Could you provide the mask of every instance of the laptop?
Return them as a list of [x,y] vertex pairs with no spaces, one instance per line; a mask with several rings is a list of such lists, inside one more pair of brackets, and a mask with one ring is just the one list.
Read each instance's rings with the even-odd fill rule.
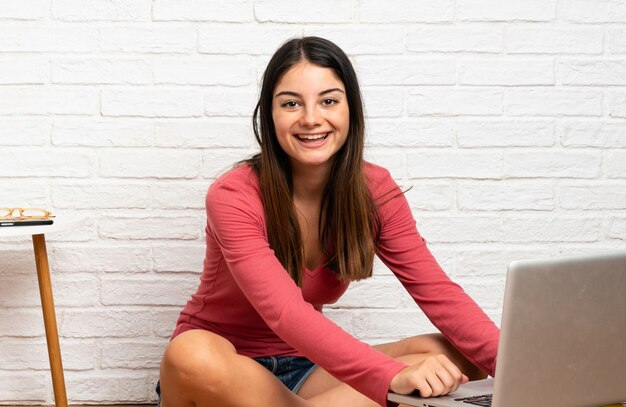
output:
[[500,340],[496,366],[496,377],[461,385],[457,391],[445,396],[428,398],[389,393],[388,400],[410,406],[431,407],[470,407],[474,405],[500,407],[586,407],[621,403],[626,400],[626,251],[608,253],[512,262],[508,268]]

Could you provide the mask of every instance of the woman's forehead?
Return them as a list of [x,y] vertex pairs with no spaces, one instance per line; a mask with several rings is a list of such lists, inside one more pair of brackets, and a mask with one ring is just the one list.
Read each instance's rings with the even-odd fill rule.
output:
[[319,93],[331,88],[337,88],[345,91],[344,84],[333,69],[319,66],[306,61],[303,61],[296,64],[286,71],[278,81],[274,90],[274,94],[284,91],[293,91],[298,93],[307,92]]

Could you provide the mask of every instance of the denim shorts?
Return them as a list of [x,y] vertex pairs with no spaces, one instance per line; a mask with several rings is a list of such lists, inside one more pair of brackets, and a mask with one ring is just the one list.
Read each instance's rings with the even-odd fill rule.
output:
[[[297,393],[305,381],[313,372],[318,367],[314,363],[304,357],[292,356],[271,356],[267,357],[258,357],[253,359],[269,370],[273,374],[288,388],[294,393]],[[158,406],[160,407],[161,396],[160,385],[158,381],[155,390],[158,396]]]
[[282,383],[294,393],[297,393],[305,381],[313,372],[317,366],[305,357],[293,356],[271,356],[267,357],[258,357],[253,359],[261,364],[277,377]]

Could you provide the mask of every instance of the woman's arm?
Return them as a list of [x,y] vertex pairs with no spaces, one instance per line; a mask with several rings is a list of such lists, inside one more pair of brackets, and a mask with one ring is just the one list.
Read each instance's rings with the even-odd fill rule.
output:
[[372,195],[375,197],[391,190],[395,191],[387,195],[379,209],[381,224],[377,253],[381,259],[396,275],[408,292],[434,325],[471,361],[480,368],[491,375],[495,375],[495,365],[499,335],[499,330],[489,318],[465,292],[460,286],[450,280],[438,264],[427,247],[425,240],[420,236],[406,198],[387,171],[376,166],[378,181]]

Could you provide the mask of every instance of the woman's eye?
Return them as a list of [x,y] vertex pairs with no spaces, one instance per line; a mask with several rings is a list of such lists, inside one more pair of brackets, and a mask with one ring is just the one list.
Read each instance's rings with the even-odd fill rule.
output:
[[287,101],[283,103],[282,106],[288,108],[294,108],[298,106],[298,103],[294,101]]
[[323,105],[326,106],[331,106],[337,103],[337,101],[329,98],[330,99],[324,99],[322,102]]

